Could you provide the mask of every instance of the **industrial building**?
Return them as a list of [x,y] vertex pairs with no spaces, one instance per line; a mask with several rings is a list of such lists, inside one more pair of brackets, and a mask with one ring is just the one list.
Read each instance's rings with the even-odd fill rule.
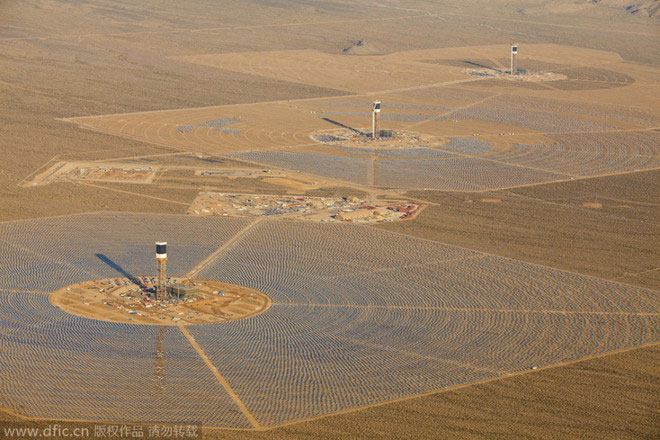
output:
[[190,286],[179,283],[176,283],[165,287],[167,294],[171,297],[175,297],[179,299],[187,299],[193,297],[198,293],[198,289],[194,286]]

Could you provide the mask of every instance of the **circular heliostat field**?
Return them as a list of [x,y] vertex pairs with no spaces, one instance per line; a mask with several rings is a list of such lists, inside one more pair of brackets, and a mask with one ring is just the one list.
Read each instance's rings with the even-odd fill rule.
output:
[[212,280],[188,279],[171,279],[171,288],[167,296],[161,300],[157,299],[154,285],[135,278],[131,279],[122,277],[86,281],[61,288],[52,293],[50,300],[53,305],[71,314],[104,321],[135,324],[166,325],[178,325],[205,324],[223,322],[249,317],[263,312],[269,308],[272,302],[267,295],[259,291],[238,285]]
[[[0,325],[0,403],[28,417],[86,420],[122,420],[185,423],[194,420],[207,426],[258,429],[350,410],[657,341],[660,337],[660,303],[658,292],[358,225],[284,220],[105,212],[0,223]],[[191,326],[192,307],[147,316],[128,298],[146,272],[148,287],[157,269],[153,256],[153,242],[167,239],[170,282],[206,284],[206,298],[186,305],[201,304],[226,321]],[[235,298],[263,303],[244,310],[222,309],[221,298],[230,296],[238,288]],[[101,315],[89,320],[85,308],[95,300]],[[178,325],[138,325],[137,318],[153,320],[144,324],[173,324]],[[222,280],[230,285],[198,280]]]

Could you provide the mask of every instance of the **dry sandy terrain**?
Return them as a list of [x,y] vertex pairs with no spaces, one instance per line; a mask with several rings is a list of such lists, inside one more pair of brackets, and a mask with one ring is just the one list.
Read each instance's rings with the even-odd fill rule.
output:
[[[617,0],[587,1],[452,1],[440,3],[422,0],[344,1],[196,1],[183,8],[157,0],[135,3],[119,0],[83,1],[35,0],[0,3],[0,126],[0,206],[1,221],[105,210],[185,214],[200,191],[282,194],[304,190],[310,196],[407,197],[428,205],[415,219],[377,227],[409,235],[651,289],[659,289],[660,179],[658,75],[659,70],[657,2]],[[658,433],[658,347],[651,346],[382,406],[274,429],[265,433],[209,432],[211,438],[409,437],[476,438],[651,438]],[[337,128],[336,122],[360,130],[370,125],[369,104],[379,98],[392,119],[382,121],[386,129],[411,130],[440,138],[431,159],[381,158],[329,148],[317,159],[321,146],[309,137],[312,132]],[[60,162],[133,163],[137,166],[170,167],[147,184],[110,181],[58,181],[47,185],[23,186]],[[507,69],[508,44],[520,43],[519,66],[566,75],[565,81],[519,82],[470,76],[467,69]],[[278,179],[196,177],[191,169],[204,168],[251,168],[298,174],[307,187]],[[469,175],[439,153],[492,166],[485,178]],[[423,162],[437,164],[432,173],[450,175],[450,182],[420,183],[432,172],[418,167]],[[420,170],[414,180],[389,171],[392,163]],[[347,157],[366,164],[354,173],[340,164]],[[203,124],[223,119],[221,129]],[[450,138],[472,139],[468,147]],[[311,164],[296,169],[292,162]]]

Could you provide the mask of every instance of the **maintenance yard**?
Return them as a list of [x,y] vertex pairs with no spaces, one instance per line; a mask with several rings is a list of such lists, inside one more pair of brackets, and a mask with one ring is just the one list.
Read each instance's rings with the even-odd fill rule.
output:
[[[332,413],[656,341],[660,335],[660,304],[658,292],[361,226],[280,220],[104,213],[1,223],[0,241],[11,244],[0,248],[0,309],[5,345],[0,355],[4,401],[25,416],[76,419],[158,420],[180,422],[194,419],[210,426],[260,428]],[[95,291],[94,301],[109,312],[105,320],[81,318],[80,301],[92,302],[89,291],[124,284],[125,274],[136,274],[153,263],[150,251],[154,238],[170,230],[169,269],[173,277],[215,280],[266,294],[273,302],[266,311],[246,318],[205,325],[188,325],[183,314],[176,326],[138,325],[110,321],[112,316],[136,317],[115,306],[129,285],[119,288],[108,307],[107,292]],[[60,292],[80,297],[73,315],[51,304],[49,289]],[[230,388],[224,388],[214,376],[218,370]],[[65,361],[52,363],[54,355]],[[201,230],[215,233],[201,237]],[[209,291],[208,298],[221,298]]]
[[188,215],[205,215],[264,217],[285,217],[324,222],[330,222],[381,223],[387,221],[412,219],[423,207],[412,202],[397,200],[388,205],[379,204],[372,204],[368,201],[354,197],[332,198],[322,197],[290,196],[284,197],[273,195],[235,194],[205,192],[199,194],[188,211]]

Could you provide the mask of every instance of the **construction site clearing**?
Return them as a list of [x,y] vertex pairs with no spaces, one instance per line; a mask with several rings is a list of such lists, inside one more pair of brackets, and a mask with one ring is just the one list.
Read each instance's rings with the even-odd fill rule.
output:
[[243,318],[264,312],[271,306],[271,300],[266,294],[250,288],[213,280],[174,278],[168,278],[168,296],[158,300],[154,294],[156,282],[155,278],[132,278],[120,277],[87,281],[61,288],[51,294],[50,303],[68,313],[99,320],[123,323],[157,325],[202,324],[224,322]]
[[206,216],[213,215],[232,216],[267,217],[291,217],[319,222],[335,222],[374,223],[411,219],[421,210],[422,205],[408,201],[389,201],[385,204],[381,203],[376,204],[356,197],[320,197],[238,194],[211,192],[200,192],[186,214]]
[[58,180],[76,180],[99,181],[121,182],[140,183],[147,184],[152,183],[157,173],[161,168],[159,165],[139,165],[127,163],[123,163],[69,162],[63,161],[56,163],[27,183],[23,186],[35,186],[48,184]]
[[[295,178],[285,171],[256,168],[218,168],[156,164],[152,163],[144,164],[113,162],[102,162],[59,161],[23,185],[29,187],[49,184],[58,181],[78,181],[153,184],[158,180],[167,182],[211,183],[216,179],[225,179],[232,180],[241,178],[256,179],[269,183],[293,189],[304,190],[317,189],[319,185],[318,179],[307,178],[296,173]],[[190,177],[184,177],[176,174],[181,171],[186,172],[191,172]]]

